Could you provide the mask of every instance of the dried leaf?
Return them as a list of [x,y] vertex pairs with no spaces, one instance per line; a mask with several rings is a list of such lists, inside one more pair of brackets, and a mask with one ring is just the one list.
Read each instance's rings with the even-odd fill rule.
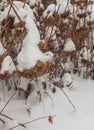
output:
[[49,123],[53,124],[53,117],[49,115],[48,119]]

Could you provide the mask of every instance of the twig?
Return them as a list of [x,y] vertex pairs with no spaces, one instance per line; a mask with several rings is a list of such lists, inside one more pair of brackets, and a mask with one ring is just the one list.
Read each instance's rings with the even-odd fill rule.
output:
[[5,105],[0,112],[1,114],[3,112],[6,107],[15,95],[17,93],[15,92],[9,99],[6,103]]
[[[21,126],[24,127],[28,124],[33,123],[31,122],[36,122],[36,121],[48,118],[50,116],[46,116],[44,117],[40,117],[31,121],[26,122],[24,123],[20,123],[17,125],[8,129],[9,130],[11,130]],[[53,117],[51,118],[55,117],[55,115],[50,117]]]
[[3,121],[0,117],[0,120],[4,125],[5,121]]
[[10,120],[12,120],[14,119],[9,116],[2,113],[0,113],[0,116],[4,117]]
[[22,21],[20,17],[14,7],[12,2],[9,0],[7,0],[11,7],[15,13],[20,22],[22,23]]
[[26,4],[26,0],[24,2],[23,8],[24,8]]
[[5,102],[5,89],[4,82],[2,82],[3,87],[2,85],[3,89],[4,100]]
[[46,90],[45,94],[46,93],[48,97],[52,100],[52,108],[53,106],[53,99]]
[[74,109],[76,109],[76,107],[72,102],[69,97],[62,88],[61,90],[64,94],[68,100],[70,104],[71,104]]

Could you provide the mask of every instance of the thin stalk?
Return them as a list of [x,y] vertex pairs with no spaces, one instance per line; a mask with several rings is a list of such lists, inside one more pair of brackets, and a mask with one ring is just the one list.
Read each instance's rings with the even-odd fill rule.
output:
[[67,95],[63,89],[60,90],[63,92],[67,99],[74,109],[76,109],[76,107],[72,102],[68,95]]
[[[31,121],[29,121],[24,123],[20,123],[17,125],[8,129],[9,130],[11,130],[21,126],[23,127],[27,127],[25,126],[31,123],[36,122],[36,121],[48,118],[50,116],[46,116],[44,117],[40,117]],[[51,118],[55,117],[55,115],[50,117],[53,117]]]
[[2,113],[6,107],[15,95],[17,93],[15,92],[9,99],[6,103],[4,107],[2,109],[0,113]]

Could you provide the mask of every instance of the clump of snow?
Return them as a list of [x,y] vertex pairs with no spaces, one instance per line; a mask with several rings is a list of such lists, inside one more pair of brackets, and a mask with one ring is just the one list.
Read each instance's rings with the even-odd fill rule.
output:
[[63,63],[61,64],[62,68],[66,71],[68,71],[73,68],[73,67],[72,63],[67,61],[67,63]]
[[45,34],[47,39],[49,39],[50,36],[53,42],[54,41],[53,43],[55,48],[59,49],[58,48],[58,45],[56,33],[57,29],[56,26],[50,27],[50,26],[46,28],[46,30]]
[[64,51],[70,51],[71,52],[76,50],[74,42],[71,40],[71,38],[70,38],[68,39],[67,39],[65,44],[64,47]]
[[50,17],[54,14],[56,7],[56,5],[54,4],[50,4],[47,8],[43,13],[43,16],[45,17],[48,16],[46,17]]
[[37,60],[38,62],[39,60],[45,63],[47,61],[51,59],[53,57],[51,56],[46,53],[42,53],[39,49],[37,45],[31,45],[33,44],[29,45],[27,44],[24,46],[23,47],[17,58],[18,66],[18,68],[20,71],[32,68],[37,64]]
[[41,0],[28,0],[30,6],[33,6],[37,3],[41,3]]
[[44,12],[43,15],[45,18],[46,16],[49,17],[53,16],[54,12],[57,11],[58,11],[59,14],[61,14],[65,12],[66,10],[67,12],[69,8],[67,8],[68,6],[67,7],[68,1],[66,0],[57,0],[56,3],[58,4],[54,5],[56,4],[50,4]]
[[46,37],[49,38],[51,34],[52,36],[53,37],[51,38],[56,39],[56,35],[55,35],[57,27],[56,29],[56,26],[52,26],[54,27],[47,27],[46,30]]
[[[33,19],[35,19],[33,12],[27,3],[26,5],[25,3],[25,7],[23,9],[24,3],[20,1],[14,1],[13,4],[16,11],[21,18],[21,20],[24,20],[26,16],[28,16],[32,18]],[[10,5],[6,8],[5,9],[1,14],[0,17],[0,21],[1,21],[7,17],[9,9],[10,9]],[[10,15],[15,17],[15,23],[16,23],[20,22],[13,9],[11,7]]]
[[29,0],[29,4],[30,6],[34,6],[37,0]]
[[89,60],[91,59],[91,53],[89,49],[86,48],[88,47],[84,47],[83,49],[82,47],[80,54],[82,57],[82,59]]
[[5,50],[4,49],[1,42],[0,43],[0,55],[4,54]]
[[16,70],[15,66],[10,56],[6,56],[3,61],[2,64],[2,66],[0,72],[2,74],[7,71],[11,74]]
[[[32,68],[33,67],[37,64],[37,61],[47,62],[47,61],[52,59],[52,54],[48,52],[44,53],[42,53],[38,46],[38,44],[40,41],[40,35],[38,30],[35,24],[34,19],[35,19],[33,13],[32,9],[28,6],[30,5],[25,4],[25,6],[23,9],[24,3],[20,1],[14,1],[13,3],[14,7],[21,19],[21,20],[25,22],[25,26],[27,33],[27,34],[23,41],[23,45],[21,50],[17,57],[18,67],[17,65],[18,69],[19,70],[21,71]],[[9,6],[4,10],[5,11],[1,13],[1,21],[8,16],[7,15],[7,14],[10,8],[10,6]],[[16,23],[20,22],[15,13],[13,9],[11,9],[10,14],[10,15],[15,17],[15,23]],[[8,66],[7,70],[9,68]],[[35,2],[34,0],[33,2]]]
[[64,87],[67,86],[67,87],[71,87],[71,86],[73,82],[72,77],[70,73],[64,73],[63,77],[62,78],[63,83]]
[[57,12],[61,14],[68,10],[69,9],[65,7],[69,7],[67,6],[68,2],[67,4],[68,0],[57,0],[56,10],[59,11]]
[[25,26],[27,30],[27,34],[24,40],[23,39],[23,44],[27,44],[31,45],[31,46],[39,43],[40,39],[40,35],[38,30],[32,18],[28,17],[26,17],[25,22]]
[[24,40],[23,41],[23,46],[21,52],[18,54],[17,59],[18,65],[18,69],[21,71],[27,69],[29,69],[35,66],[36,65],[38,60],[43,61],[41,62],[46,62],[46,61],[51,59],[51,56],[47,55],[46,53],[42,53],[39,49],[39,47],[37,46],[40,40],[40,36],[37,28],[32,18],[31,18],[27,16],[25,20],[25,24],[26,22],[25,26],[27,30],[27,34]]

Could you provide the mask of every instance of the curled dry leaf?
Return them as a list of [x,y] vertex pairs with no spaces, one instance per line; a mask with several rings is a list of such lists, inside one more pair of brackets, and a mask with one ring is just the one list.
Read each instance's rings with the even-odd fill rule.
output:
[[48,121],[49,123],[53,124],[53,117],[50,115],[49,114]]

